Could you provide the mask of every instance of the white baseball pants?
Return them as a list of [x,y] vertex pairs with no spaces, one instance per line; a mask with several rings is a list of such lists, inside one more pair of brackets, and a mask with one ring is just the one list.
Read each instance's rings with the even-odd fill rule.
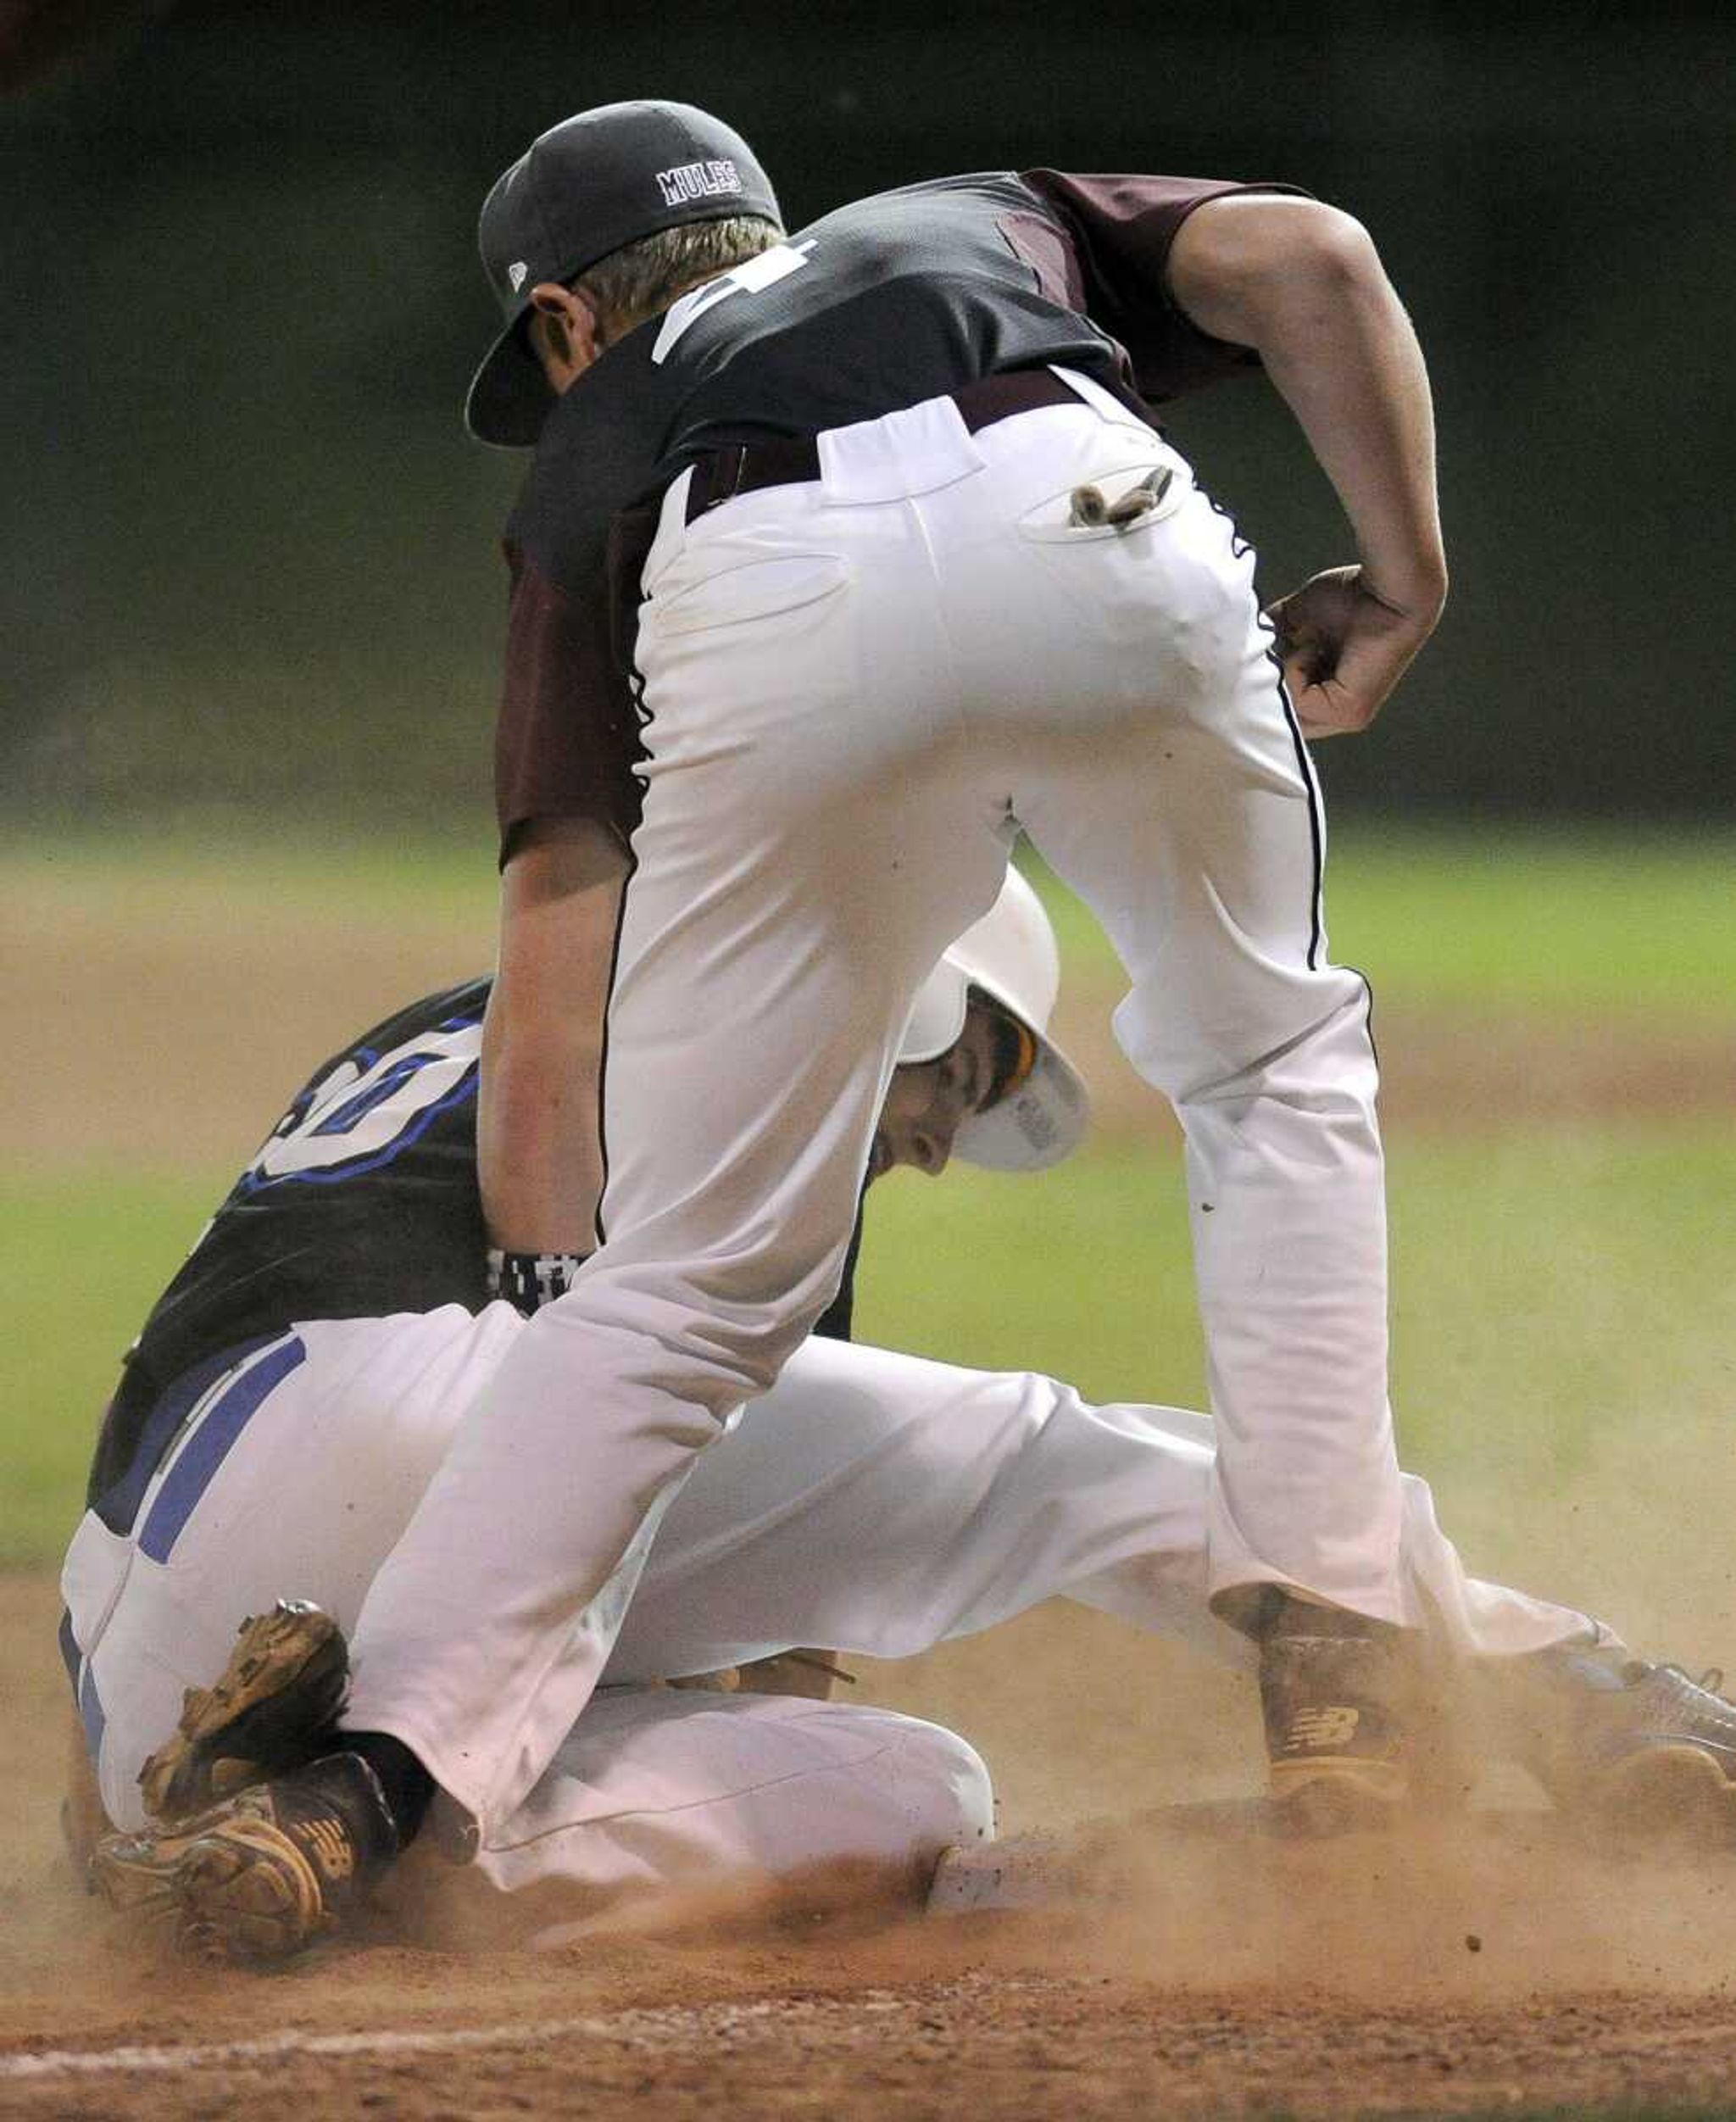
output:
[[[1059,1592],[1238,1665],[1252,1660],[1246,1640],[1212,1617],[1205,1596],[1212,1431],[1204,1417],[1163,1407],[1087,1405],[1066,1385],[1038,1374],[979,1373],[870,1348],[815,1340],[698,1467],[662,1524],[600,1691],[572,1727],[555,1729],[559,1690],[533,1705],[531,1740],[549,1763],[519,1806],[481,1837],[476,1894],[560,1887],[580,1910],[604,1907],[647,1884],[743,1871],[776,1875],[843,1858],[894,1867],[988,1831],[988,1779],[970,1747],[951,1733],[878,1708],[648,1691],[643,1685],[814,1643],[894,1657],[984,1629]],[[104,1805],[118,1825],[142,1824],[135,1779],[144,1757],[172,1730],[184,1687],[209,1683],[223,1666],[240,1618],[283,1595],[313,1597],[353,1631],[377,1571],[469,1424],[476,1394],[533,1328],[499,1305],[299,1327],[214,1383],[153,1481],[125,1536],[86,1515],[69,1551],[63,1578],[83,1710]],[[1511,1655],[1590,1633],[1583,1616],[1466,1577],[1421,1480],[1405,1482],[1402,1611],[1462,1654]],[[520,1742],[519,1704],[504,1697],[427,1765],[445,1789]]]
[[[686,524],[687,477],[671,488],[646,570],[639,648],[649,760],[609,1012],[604,1247],[520,1342],[371,1593],[357,1631],[358,1713],[437,1761],[506,1696],[530,1716],[555,1686],[569,1724],[601,1671],[655,1522],[693,1460],[778,1373],[836,1287],[876,1117],[915,990],[943,947],[993,902],[1019,827],[1102,918],[1132,983],[1116,1022],[1130,1059],[1181,1116],[1218,1449],[1206,1513],[1206,1583],[1213,1596],[1273,1581],[1391,1621],[1401,1617],[1400,1494],[1388,1404],[1383,1180],[1364,982],[1327,962],[1321,928],[1320,802],[1255,604],[1252,554],[1172,449],[1107,394],[1081,381],[1081,402],[1024,413],[971,435],[948,398],[820,437],[822,480],[746,493]],[[527,1739],[450,1787],[485,1822],[510,1813],[547,1763]],[[1090,481],[1112,499],[1155,471],[1171,475],[1161,502],[1125,531],[1070,522],[1072,489]]]

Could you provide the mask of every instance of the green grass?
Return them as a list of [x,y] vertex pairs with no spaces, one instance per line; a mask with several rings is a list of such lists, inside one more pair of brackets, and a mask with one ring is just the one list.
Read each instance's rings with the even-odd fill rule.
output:
[[[1728,834],[1569,834],[1541,827],[1487,833],[1422,827],[1376,833],[1365,827],[1333,833],[1327,860],[1327,907],[1333,955],[1367,972],[1383,999],[1469,1007],[1524,1005],[1564,1012],[1656,1011],[1736,1022],[1736,921],[1731,918],[1732,877],[1736,875],[1736,838]],[[1060,891],[1050,894],[1067,964],[1080,970],[1113,966],[1113,955],[1088,911]]]
[[0,1566],[57,1559],[79,1507],[97,1422],[114,1386],[121,1357],[156,1296],[176,1269],[224,1189],[221,1180],[183,1182],[115,1174],[0,1185],[0,1285],[7,1291],[10,1339],[16,1358],[9,1396],[5,1486],[0,1491]]
[[1548,1009],[1667,1009],[1736,1021],[1736,922],[1730,915],[1736,841],[1613,838],[1594,841],[1538,832],[1483,837],[1422,833],[1383,841],[1349,838],[1328,857],[1328,913],[1334,954],[1369,971],[1385,993],[1435,1004],[1490,1002]]
[[238,911],[294,900],[316,913],[342,907],[376,913],[412,906],[444,913],[493,915],[498,887],[492,842],[387,833],[370,843],[324,841],[314,832],[291,839],[230,828],[220,821],[207,830],[169,828],[139,838],[113,833],[59,835],[52,839],[0,834],[0,875],[19,883],[49,885],[76,904],[101,905],[133,888],[172,887],[191,898],[209,891]]
[[[1736,1022],[1736,922],[1730,918],[1731,877],[1736,875],[1736,833],[1584,833],[1517,827],[1487,832],[1419,827],[1373,832],[1365,826],[1333,833],[1328,868],[1327,905],[1333,954],[1369,972],[1382,995],[1410,1003],[1527,1005],[1565,1011],[1666,1010]],[[189,828],[135,839],[108,834],[46,841],[0,838],[0,877],[54,878],[58,888],[94,899],[140,880],[183,880],[191,892],[206,883],[237,908],[303,895],[311,908],[420,906],[491,916],[496,888],[492,849],[486,843],[402,837],[368,844],[264,839]],[[1033,862],[1031,869],[1051,900],[1068,964],[1082,973],[1112,966],[1112,955],[1091,917]]]
[[[1390,1161],[1395,1420],[1402,1462],[1433,1483],[1444,1521],[1477,1571],[1600,1612],[1672,1657],[1718,1657],[1736,1633],[1736,1585],[1727,1566],[1736,1372],[1729,1294],[1736,1286],[1736,1134],[1719,1122],[1607,1131],[1579,1128],[1473,1141],[1428,1137],[1395,1145]],[[1203,1405],[1203,1370],[1177,1160],[1125,1153],[1084,1156],[1067,1170],[1031,1180],[963,1172],[937,1184],[900,1174],[874,1204],[858,1309],[861,1335],[976,1366],[1046,1368],[1096,1397]]]
[[[1700,1122],[1605,1131],[1588,1125],[1483,1139],[1399,1137],[1393,1163],[1396,1397],[1405,1451],[1434,1472],[1478,1465],[1525,1496],[1575,1478],[1624,1429],[1727,1419],[1736,1406],[1728,1322],[1736,1278],[1736,1133]],[[1333,851],[1335,944],[1373,973],[1383,994],[1459,1008],[1491,999],[1578,1016],[1666,1011],[1736,1021],[1736,926],[1727,916],[1736,840],[1598,840],[1419,833],[1383,840],[1346,834]],[[1103,1149],[1038,1180],[956,1172],[938,1187],[900,1176],[877,1197],[860,1310],[865,1335],[969,1362],[1052,1369],[1098,1397],[1138,1396],[1199,1405],[1202,1391],[1177,1161]],[[58,1552],[77,1502],[92,1427],[125,1345],[224,1189],[221,1172],[170,1180],[121,1171],[0,1187],[0,1272],[14,1351],[0,1560],[42,1561]],[[486,848],[414,841],[371,849],[255,845],[239,864],[232,844],[172,835],[155,840],[0,844],[0,883],[53,880],[55,891],[97,905],[136,888],[218,886],[242,927],[249,905],[489,910],[495,885]],[[1101,977],[1108,951],[1080,909],[1061,899],[1056,911],[1074,977]]]
[[[1551,1495],[1583,1473],[1613,1442],[1720,1420],[1736,1406],[1736,1355],[1728,1334],[1729,1290],[1736,1284],[1736,1138],[1718,1126],[1606,1133],[1579,1129],[1472,1143],[1433,1139],[1399,1145],[1392,1160],[1395,1399],[1405,1456],[1424,1471],[1516,1499]],[[1202,1371],[1177,1160],[1167,1152],[1086,1155],[1062,1172],[1026,1180],[956,1169],[939,1184],[900,1174],[876,1190],[860,1289],[859,1332],[866,1338],[976,1366],[1040,1368],[1066,1376],[1091,1396],[1202,1405]],[[0,1189],[1,1275],[27,1338],[14,1386],[0,1560],[37,1562],[58,1554],[75,1514],[92,1429],[121,1351],[223,1189],[221,1178],[174,1182],[108,1175]]]
[[[1473,1143],[1430,1139],[1399,1146],[1390,1157],[1395,1396],[1409,1453],[1438,1468],[1483,1458],[1493,1446],[1516,1486],[1573,1470],[1600,1424],[1655,1421],[1659,1409],[1708,1410],[1736,1403],[1736,1354],[1729,1334],[1729,1290],[1736,1284],[1736,1136],[1717,1126],[1609,1133],[1578,1129]],[[955,1170],[939,1184],[900,1174],[876,1192],[857,1312],[863,1336],[971,1364],[1054,1369],[1096,1398],[1153,1398],[1199,1406],[1204,1387],[1177,1158],[1128,1154],[1084,1156],[1066,1171],[1030,1180]]]

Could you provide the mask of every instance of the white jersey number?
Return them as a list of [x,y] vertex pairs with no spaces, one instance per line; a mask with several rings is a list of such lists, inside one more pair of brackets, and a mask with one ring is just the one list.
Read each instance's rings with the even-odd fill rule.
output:
[[687,329],[698,317],[732,294],[760,292],[779,282],[807,264],[815,243],[811,238],[798,245],[780,244],[758,254],[726,273],[689,291],[670,307],[650,355],[654,364],[662,365]]
[[437,1115],[474,1094],[482,1030],[478,1022],[420,1034],[384,1055],[348,1058],[291,1111],[267,1140],[240,1184],[250,1191],[284,1180],[332,1181],[383,1165],[421,1133]]

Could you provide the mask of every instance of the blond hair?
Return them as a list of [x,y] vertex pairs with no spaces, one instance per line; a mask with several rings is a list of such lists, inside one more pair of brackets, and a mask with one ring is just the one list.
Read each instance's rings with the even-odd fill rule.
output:
[[687,288],[710,278],[783,241],[784,231],[776,223],[758,215],[737,215],[714,220],[684,222],[620,248],[590,266],[571,284],[596,313],[600,336],[609,343],[660,310]]

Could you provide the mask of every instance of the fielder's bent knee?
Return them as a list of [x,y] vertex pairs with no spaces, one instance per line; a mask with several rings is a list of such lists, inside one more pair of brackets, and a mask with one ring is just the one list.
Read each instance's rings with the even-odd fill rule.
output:
[[1333,967],[1329,983],[1310,975],[1298,982],[1288,1010],[1266,1011],[1234,1028],[1214,1028],[1207,1036],[1177,1039],[1175,1017],[1149,1036],[1141,1036],[1142,1019],[1131,998],[1116,1014],[1116,1030],[1125,1053],[1146,1081],[1167,1095],[1184,1120],[1188,1108],[1261,1099],[1305,1109],[1371,1106],[1377,1091],[1378,1071],[1369,1024],[1371,999],[1367,983],[1357,974]]

